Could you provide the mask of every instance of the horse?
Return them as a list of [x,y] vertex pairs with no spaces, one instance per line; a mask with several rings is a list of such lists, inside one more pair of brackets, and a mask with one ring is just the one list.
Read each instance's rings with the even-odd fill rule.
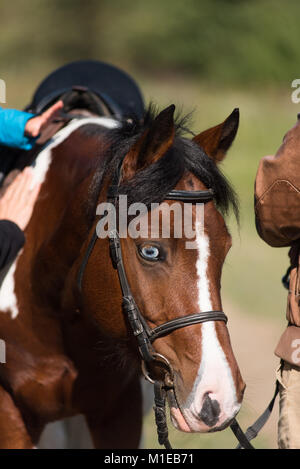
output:
[[[35,447],[46,424],[80,414],[84,415],[95,448],[135,448],[139,446],[142,426],[141,361],[141,347],[122,308],[122,288],[118,272],[114,267],[110,247],[111,238],[99,237],[92,242],[98,224],[97,207],[106,201],[118,175],[117,190],[128,197],[128,203],[165,204],[171,207],[173,202],[166,197],[171,192],[212,192],[204,207],[204,230],[199,229],[196,206],[192,204],[192,221],[195,232],[195,249],[186,249],[186,236],[174,237],[174,219],[170,216],[171,232],[169,237],[151,236],[150,230],[138,239],[126,236],[119,239],[125,276],[145,324],[151,331],[175,321],[210,312],[222,312],[220,289],[222,266],[231,245],[231,237],[225,224],[225,216],[231,205],[237,212],[237,204],[234,192],[218,167],[233,142],[238,128],[239,112],[235,109],[224,122],[200,133],[191,139],[183,136],[184,125],[174,119],[174,105],[159,112],[146,112],[143,119],[130,118],[125,121],[92,115],[73,119],[64,126],[43,146],[20,158],[21,166],[33,163],[34,179],[42,185],[26,234],[26,245],[7,272],[0,291],[0,335],[6,346],[6,363],[0,365],[0,448],[30,449]],[[212,432],[224,429],[231,423],[241,406],[245,385],[233,353],[224,314],[166,331],[156,338],[152,345],[158,363],[145,366],[148,378],[162,380],[172,368],[172,383],[165,387],[172,423],[178,430],[186,432]],[[182,207],[187,201],[179,199],[178,204]],[[146,215],[151,222],[151,209]]]

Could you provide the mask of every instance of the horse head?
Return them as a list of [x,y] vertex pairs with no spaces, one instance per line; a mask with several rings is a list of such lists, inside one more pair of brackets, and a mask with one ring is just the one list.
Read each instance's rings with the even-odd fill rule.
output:
[[[181,136],[179,128],[174,121],[174,106],[170,106],[155,117],[146,121],[142,128],[131,135],[121,130],[114,130],[110,147],[111,159],[103,173],[101,189],[97,197],[98,203],[106,202],[108,189],[114,184],[113,177],[119,167],[118,193],[125,196],[129,207],[125,229],[126,235],[120,239],[125,274],[133,296],[147,328],[151,330],[172,320],[207,311],[222,311],[221,294],[221,275],[223,263],[231,245],[231,238],[222,215],[232,204],[237,211],[236,199],[233,191],[217,166],[224,158],[236,135],[239,119],[238,109],[234,111],[224,122],[197,135],[192,140]],[[225,320],[217,320],[191,324],[159,336],[152,345],[156,354],[165,358],[172,371],[172,381],[167,392],[173,424],[180,430],[188,432],[208,432],[221,430],[228,425],[239,411],[245,387],[233,353]],[[96,242],[87,262],[82,283],[82,307],[97,323],[102,334],[114,344],[126,344],[121,353],[128,355],[129,370],[139,366],[140,361],[135,340],[128,322],[121,309],[122,294],[118,277],[109,258],[108,241],[104,237]],[[214,198],[201,205],[201,211],[194,202],[189,208],[192,236],[186,234],[184,213],[187,203],[180,199],[175,203],[166,196],[171,190],[182,191],[212,191]],[[161,379],[161,367],[155,364],[147,370],[153,379]],[[138,220],[133,218],[137,202],[148,209],[140,214]],[[167,237],[162,226],[167,217],[169,231]],[[94,225],[89,238],[82,252],[85,252],[95,229]],[[118,202],[118,213],[123,210]]]

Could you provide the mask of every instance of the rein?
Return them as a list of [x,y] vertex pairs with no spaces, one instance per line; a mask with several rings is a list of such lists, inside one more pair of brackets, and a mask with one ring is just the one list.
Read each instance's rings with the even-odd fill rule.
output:
[[[172,449],[168,437],[168,431],[166,415],[166,399],[167,391],[174,388],[172,367],[167,358],[155,351],[152,345],[155,340],[169,334],[178,329],[210,321],[223,321],[227,323],[228,319],[223,311],[210,311],[198,312],[168,321],[152,329],[148,325],[133,297],[125,271],[119,234],[117,227],[116,219],[112,216],[113,228],[109,234],[110,255],[113,267],[117,271],[122,294],[122,310],[129,323],[132,332],[136,339],[142,362],[142,370],[144,377],[154,385],[154,410],[159,444],[164,445],[166,449]],[[274,396],[266,410],[252,426],[244,433],[235,418],[229,426],[240,443],[236,448],[255,449],[249,441],[255,438],[270,416],[278,391],[278,384],[277,382]],[[165,200],[172,200],[195,203],[199,202],[206,203],[214,199],[214,193],[212,189],[196,191],[172,190],[165,196]],[[95,229],[87,248],[77,276],[77,285],[80,292],[82,291],[82,283],[85,270],[98,237]],[[120,185],[122,161],[108,190],[107,199],[116,208],[119,196],[118,191]],[[164,374],[164,381],[152,379],[149,369],[151,364],[156,364],[162,367]]]

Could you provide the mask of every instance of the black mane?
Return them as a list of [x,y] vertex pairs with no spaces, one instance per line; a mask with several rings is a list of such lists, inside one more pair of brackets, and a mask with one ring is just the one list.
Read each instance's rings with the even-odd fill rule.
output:
[[[238,220],[238,200],[235,192],[226,178],[210,157],[195,143],[189,139],[182,137],[183,133],[193,133],[188,129],[186,124],[189,116],[182,118],[176,118],[176,134],[173,146],[160,160],[137,173],[128,183],[120,186],[119,193],[128,195],[128,203],[139,202],[149,205],[156,202],[161,203],[169,191],[173,189],[182,177],[185,171],[192,173],[208,187],[214,190],[216,205],[224,215],[228,214],[229,209],[232,208]],[[124,121],[119,128],[111,130],[106,133],[110,143],[108,153],[105,159],[105,165],[99,165],[90,188],[90,197],[89,206],[95,208],[101,188],[103,180],[107,177],[113,178],[121,162],[132,146],[150,126],[157,114],[151,106],[146,113],[142,123],[133,117]],[[89,131],[87,125],[84,131]]]

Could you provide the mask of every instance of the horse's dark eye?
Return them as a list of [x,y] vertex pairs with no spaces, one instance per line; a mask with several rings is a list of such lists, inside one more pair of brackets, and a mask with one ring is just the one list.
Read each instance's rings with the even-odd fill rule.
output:
[[158,261],[160,258],[160,251],[158,247],[152,245],[148,245],[140,248],[139,247],[139,252],[142,257],[147,260],[152,261]]

